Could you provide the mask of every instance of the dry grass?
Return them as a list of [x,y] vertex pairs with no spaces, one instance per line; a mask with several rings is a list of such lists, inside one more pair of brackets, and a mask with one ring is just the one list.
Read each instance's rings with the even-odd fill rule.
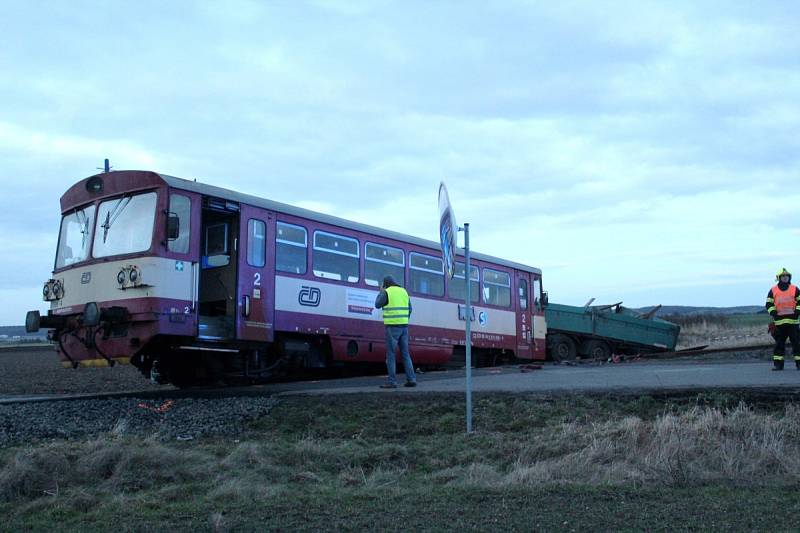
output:
[[800,408],[789,404],[780,413],[760,413],[742,403],[733,408],[693,407],[680,413],[667,412],[648,420],[633,415],[603,420],[575,419],[518,433],[486,435],[483,441],[464,441],[452,448],[435,449],[424,442],[408,443],[329,439],[305,435],[288,442],[244,442],[225,448],[179,447],[152,441],[132,441],[110,438],[69,445],[49,445],[17,452],[0,468],[0,498],[6,501],[58,496],[66,489],[85,491],[74,503],[79,507],[90,507],[96,500],[93,489],[110,496],[150,490],[162,490],[164,499],[181,496],[179,487],[195,483],[207,487],[202,495],[215,502],[257,501],[276,496],[294,486],[378,488],[403,485],[414,479],[437,485],[472,487],[497,487],[555,485],[616,486],[620,485],[685,487],[718,482],[741,486],[788,485],[800,482]]
[[768,344],[773,341],[767,330],[769,319],[767,314],[745,315],[727,315],[704,314],[700,315],[672,315],[661,317],[682,327],[676,348],[680,349],[702,345],[709,345],[716,348],[722,348]]
[[541,459],[541,445],[532,443],[518,455],[511,466],[502,474],[496,466],[480,462],[436,472],[430,476],[432,482],[468,486],[479,484],[486,486],[572,484],[607,485],[662,485],[680,487],[719,482],[741,486],[790,485],[800,482],[800,409],[790,404],[782,416],[757,413],[743,403],[733,409],[726,410],[696,407],[680,414],[665,414],[650,422],[632,416],[605,422],[580,424],[573,422],[563,424],[547,446],[562,452]]
[[209,525],[211,529],[214,533],[224,533],[228,531],[225,525],[225,519],[223,513],[216,512],[211,514],[209,518]]
[[105,438],[72,445],[52,444],[20,451],[11,457],[0,469],[0,500],[11,500],[37,497],[43,495],[58,496],[64,488],[85,487],[101,488],[106,493],[115,494],[167,486],[172,484],[192,482],[204,476],[204,469],[208,467],[208,458],[203,454],[167,446],[155,441],[128,442]]
[[[529,502],[549,502],[536,508],[542,530],[562,529],[565,514],[574,512],[574,496],[590,516],[578,530],[614,529],[659,530],[675,525],[674,529],[702,529],[704,517],[686,523],[685,516],[699,494],[720,520],[733,514],[730,530],[757,530],[764,502],[787,495],[782,504],[791,503],[791,489],[800,485],[800,407],[753,397],[755,408],[730,397],[701,396],[661,403],[649,397],[630,399],[591,397],[550,398],[498,395],[483,397],[477,402],[475,435],[465,435],[461,426],[449,430],[451,414],[464,408],[459,397],[407,398],[389,406],[382,397],[341,398],[319,406],[316,398],[289,399],[264,419],[257,438],[240,441],[219,438],[170,443],[109,433],[90,441],[67,441],[30,447],[0,449],[0,512],[9,514],[13,530],[49,530],[53,524],[75,531],[106,530],[108,522],[118,524],[120,530],[346,530],[457,529],[474,520],[483,520],[481,529],[495,530],[512,517],[517,531],[531,529]],[[627,495],[614,505],[629,505],[624,512],[608,503],[617,494]],[[685,502],[665,518],[664,513],[676,501]],[[643,501],[655,498],[650,511],[639,508]],[[397,417],[398,410],[416,414],[412,417]],[[749,502],[739,514],[739,501]],[[397,503],[412,501],[407,509]]]
[[73,469],[68,456],[56,444],[22,451],[12,457],[0,470],[0,500],[12,500],[22,498],[38,497],[43,495],[58,496],[67,479],[71,476]]

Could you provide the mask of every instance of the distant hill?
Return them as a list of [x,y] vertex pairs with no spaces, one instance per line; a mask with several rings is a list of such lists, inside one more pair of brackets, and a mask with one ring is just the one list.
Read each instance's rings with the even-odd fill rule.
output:
[[[669,305],[661,307],[654,315],[658,317],[668,315],[687,315],[685,316],[706,314],[717,315],[748,314],[765,313],[765,306],[746,306],[724,307],[704,307],[682,306],[674,306]],[[656,306],[649,306],[636,309],[637,312],[645,313],[653,309]]]
[[0,326],[0,342],[24,339],[37,339],[46,340],[47,334],[47,330],[41,330],[35,333],[27,333],[24,326]]

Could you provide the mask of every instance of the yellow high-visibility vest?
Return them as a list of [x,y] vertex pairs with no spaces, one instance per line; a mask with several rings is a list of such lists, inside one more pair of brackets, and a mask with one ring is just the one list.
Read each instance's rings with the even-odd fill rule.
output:
[[388,326],[401,325],[408,325],[409,321],[410,307],[410,299],[406,290],[398,286],[391,286],[386,289],[388,299],[388,303],[382,308],[383,312],[383,318],[384,324]]

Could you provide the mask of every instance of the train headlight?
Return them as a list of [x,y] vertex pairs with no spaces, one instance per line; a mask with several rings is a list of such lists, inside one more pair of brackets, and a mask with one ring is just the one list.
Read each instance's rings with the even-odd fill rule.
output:
[[142,285],[142,274],[140,269],[134,265],[129,265],[121,268],[117,275],[117,281],[119,288],[124,289],[131,287],[137,287]]
[[63,283],[59,280],[55,280],[52,285],[52,297],[57,300],[63,299],[64,291]]
[[42,290],[43,300],[48,301],[58,300],[62,298],[64,294],[64,289],[63,282],[60,280],[49,279],[44,285]]
[[99,176],[94,176],[88,180],[85,185],[87,191],[91,193],[99,193],[103,191],[103,179]]

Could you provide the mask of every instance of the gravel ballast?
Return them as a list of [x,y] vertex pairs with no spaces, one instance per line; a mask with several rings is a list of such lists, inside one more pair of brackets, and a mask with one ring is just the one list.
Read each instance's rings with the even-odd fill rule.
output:
[[231,397],[214,399],[180,399],[160,400],[129,398],[94,400],[75,400],[42,402],[23,404],[0,405],[0,447],[50,440],[91,438],[101,434],[150,438],[166,441],[175,440],[189,440],[207,436],[240,435],[245,431],[248,423],[268,413],[276,400],[268,397]]
[[[91,438],[98,435],[108,433],[166,440],[188,440],[204,436],[237,435],[244,431],[247,423],[267,413],[275,400],[265,397],[189,398],[161,399],[135,397],[54,401],[0,405],[0,447],[50,440]],[[132,365],[116,365],[110,368],[63,368],[52,347],[44,347],[36,350],[26,349],[0,351],[0,397],[59,394],[102,393],[128,391],[175,391],[173,386],[152,384]]]

